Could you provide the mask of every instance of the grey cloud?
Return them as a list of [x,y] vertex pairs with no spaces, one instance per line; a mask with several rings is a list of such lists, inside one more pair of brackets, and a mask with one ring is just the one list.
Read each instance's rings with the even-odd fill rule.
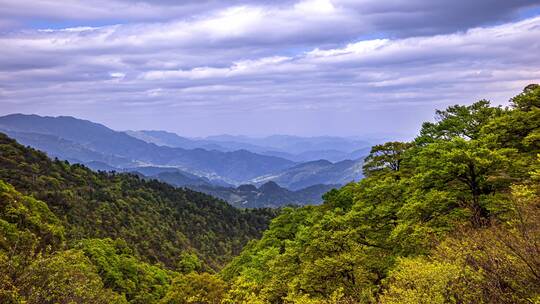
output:
[[[84,29],[14,32],[0,37],[0,114],[15,112],[35,112],[49,115],[68,114],[99,121],[120,129],[155,128],[167,129],[189,135],[247,132],[351,135],[373,130],[391,131],[395,128],[414,133],[419,119],[431,117],[433,109],[460,102],[471,102],[480,98],[490,98],[501,104],[527,83],[540,81],[540,44],[540,17],[494,26],[486,26],[442,35],[364,40],[349,40],[349,36],[383,27],[368,20],[355,20],[362,7],[336,1],[334,10],[300,19],[301,14],[286,3],[266,9],[247,7],[258,19],[225,10],[188,20],[108,26]],[[362,1],[365,15],[373,19],[385,7],[370,1]],[[413,1],[410,7],[397,10],[414,15],[424,2]],[[331,37],[336,30],[328,28],[331,23],[348,29]],[[516,6],[504,6],[509,13],[528,3],[516,1]],[[389,29],[403,23],[386,21],[384,25]],[[315,33],[325,29],[322,35]]]
[[537,0],[519,0],[511,1],[489,0],[465,1],[460,0],[454,1],[427,1],[421,0],[399,1],[383,1],[367,0],[363,1],[347,0],[342,0],[344,5],[356,10],[368,18],[373,25],[374,30],[385,31],[397,37],[404,37],[414,35],[429,35],[452,32],[490,23],[508,21],[523,9],[540,5]]
[[[385,32],[395,37],[405,37],[415,35],[428,35],[452,32],[486,24],[507,21],[514,17],[520,10],[540,4],[537,0],[515,0],[511,1],[489,0],[443,0],[439,1],[419,0],[383,1],[376,0],[332,0],[332,5],[345,13],[337,20],[320,20],[322,27],[310,26],[303,28],[303,35],[295,37],[310,42],[336,42],[343,38],[351,39],[368,34]],[[0,0],[0,16],[14,24],[33,23],[36,19],[52,25],[56,23],[70,20],[85,24],[93,22],[126,23],[134,21],[163,21],[182,20],[189,21],[195,18],[207,16],[232,7],[244,6],[262,9],[266,11],[278,10],[289,11],[307,1],[279,0],[275,1],[261,0],[243,0],[221,1],[214,0],[184,1],[159,0],[153,1],[102,0],[88,1],[76,0],[54,1],[36,1]],[[287,35],[291,25],[275,23],[276,32]],[[270,31],[265,33],[263,42],[270,42],[274,41]]]

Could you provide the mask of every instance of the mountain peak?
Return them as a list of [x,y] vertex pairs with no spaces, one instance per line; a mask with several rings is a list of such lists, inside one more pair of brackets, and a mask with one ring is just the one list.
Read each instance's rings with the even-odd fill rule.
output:
[[263,191],[263,192],[279,190],[283,189],[283,188],[279,186],[276,182],[272,181],[270,181],[263,184],[259,187],[259,190]]
[[238,186],[236,189],[240,191],[247,192],[253,191],[257,191],[257,189],[254,185],[250,184],[245,184]]

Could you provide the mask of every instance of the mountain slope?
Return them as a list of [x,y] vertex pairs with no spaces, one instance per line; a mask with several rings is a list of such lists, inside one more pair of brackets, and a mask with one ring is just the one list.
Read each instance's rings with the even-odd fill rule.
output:
[[309,162],[324,159],[333,162],[339,162],[345,160],[349,160],[362,159],[369,154],[370,147],[366,147],[350,152],[346,152],[338,150],[333,149],[319,150],[313,150],[307,151],[297,154],[293,154],[284,152],[272,151],[266,151],[260,152],[260,154],[279,157],[291,160],[297,162]]
[[326,185],[322,184],[312,185],[306,188],[300,189],[293,191],[281,187],[273,182],[268,182],[262,185],[258,188],[252,185],[241,185],[237,187],[227,184],[220,184],[205,178],[202,178],[175,168],[167,167],[138,167],[126,169],[114,168],[98,162],[93,162],[85,164],[94,170],[124,172],[138,174],[141,178],[149,180],[154,179],[164,182],[177,187],[183,187],[211,195],[224,200],[235,207],[244,208],[274,208],[289,205],[314,205],[322,203],[322,194],[340,185]]
[[96,151],[90,149],[80,144],[52,135],[48,135],[35,133],[12,131],[3,131],[12,138],[17,138],[18,142],[24,145],[30,146],[42,151],[46,151],[50,157],[55,157],[77,163],[94,162],[99,162],[114,167],[129,167],[137,165],[134,162],[126,158],[113,155],[109,155]]
[[159,262],[174,268],[182,252],[193,251],[210,267],[218,267],[235,255],[248,240],[260,235],[261,231],[267,227],[268,219],[273,213],[266,211],[240,211],[222,201],[213,198],[207,195],[186,189],[179,189],[157,181],[143,181],[136,175],[96,173],[80,165],[70,165],[62,161],[52,161],[43,153],[20,145],[0,132],[0,179],[12,185],[25,195],[30,195],[45,202],[53,213],[65,223],[67,237],[73,240],[84,238],[123,238],[142,260],[153,262]]

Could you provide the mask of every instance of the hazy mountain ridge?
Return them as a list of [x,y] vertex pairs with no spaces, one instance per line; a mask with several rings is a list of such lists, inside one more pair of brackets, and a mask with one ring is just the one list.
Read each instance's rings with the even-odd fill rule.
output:
[[264,176],[251,180],[252,184],[261,184],[271,181],[275,182],[281,186],[289,189],[296,190],[316,184],[338,184],[343,185],[353,181],[357,181],[363,177],[362,170],[363,159],[357,160],[349,160],[333,163],[327,160],[321,160],[303,163],[290,168],[283,171],[278,174],[272,174]]
[[236,142],[267,147],[279,151],[286,151],[290,153],[297,154],[309,151],[326,150],[330,148],[346,152],[351,152],[360,148],[370,146],[370,143],[362,140],[345,138],[341,137],[327,136],[303,137],[290,135],[274,135],[258,138],[245,136],[223,135],[219,135],[217,136],[211,136],[204,138],[207,140],[212,140],[216,142]]
[[188,188],[214,196],[224,200],[236,207],[243,208],[264,208],[268,207],[273,208],[289,205],[316,205],[322,203],[322,198],[323,194],[334,188],[340,187],[337,185],[326,185],[320,184],[293,191],[279,186],[274,182],[270,181],[258,187],[251,185],[242,185],[235,188],[229,187],[218,187],[206,185],[188,186]]
[[136,163],[129,159],[113,155],[108,155],[88,148],[69,140],[52,135],[26,132],[11,131],[2,129],[0,125],[0,130],[2,131],[11,137],[16,138],[21,144],[33,147],[42,151],[46,151],[50,157],[55,157],[67,160],[71,162],[79,163],[98,162],[111,167],[111,168],[136,166]]
[[269,207],[273,208],[280,207],[287,205],[313,205],[321,203],[323,194],[332,189],[341,185],[323,184],[312,185],[303,189],[291,190],[282,187],[271,181],[257,187],[250,184],[246,184],[235,187],[229,184],[216,182],[205,178],[194,175],[176,168],[166,167],[140,167],[124,169],[111,167],[105,164],[96,162],[84,164],[95,170],[107,171],[126,172],[138,174],[142,179],[155,179],[177,187],[182,187],[205,193],[224,200],[235,207],[244,208],[264,208]]
[[[244,150],[229,152],[223,152],[215,150],[210,151],[199,148],[190,150],[186,149],[160,146],[132,137],[125,133],[112,130],[102,125],[91,122],[70,117],[44,117],[33,115],[14,114],[0,117],[0,129],[4,130],[49,135],[53,135],[71,141],[88,149],[105,154],[129,159],[140,164],[168,166],[173,166],[203,176],[210,176],[221,177],[227,181],[237,182],[284,169],[294,165],[292,161],[273,156],[261,155]],[[61,156],[64,160],[69,157]],[[58,147],[57,151],[62,151]]]
[[350,159],[356,159],[368,154],[372,143],[362,140],[328,136],[310,137],[304,137],[285,135],[275,135],[264,137],[255,137],[224,135],[212,136],[201,138],[194,138],[182,137],[175,133],[165,131],[145,130],[140,131],[125,131],[129,135],[145,141],[159,145],[188,149],[201,148],[209,150],[227,151],[246,150],[263,155],[274,156],[287,159],[296,162],[303,162],[324,159],[332,161],[340,161]]

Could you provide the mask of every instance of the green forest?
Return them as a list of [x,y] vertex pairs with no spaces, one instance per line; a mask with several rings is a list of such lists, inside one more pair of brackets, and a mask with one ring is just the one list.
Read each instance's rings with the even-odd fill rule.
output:
[[364,164],[365,179],[325,193],[323,205],[294,208],[240,210],[210,196],[155,181],[145,181],[134,175],[94,172],[82,166],[48,158],[43,153],[20,145],[0,134],[0,303],[329,303],[540,303],[540,86],[532,84],[511,99],[508,107],[493,106],[485,99],[466,106],[456,105],[437,111],[435,122],[424,122],[417,137],[411,142],[390,142],[373,147]]

